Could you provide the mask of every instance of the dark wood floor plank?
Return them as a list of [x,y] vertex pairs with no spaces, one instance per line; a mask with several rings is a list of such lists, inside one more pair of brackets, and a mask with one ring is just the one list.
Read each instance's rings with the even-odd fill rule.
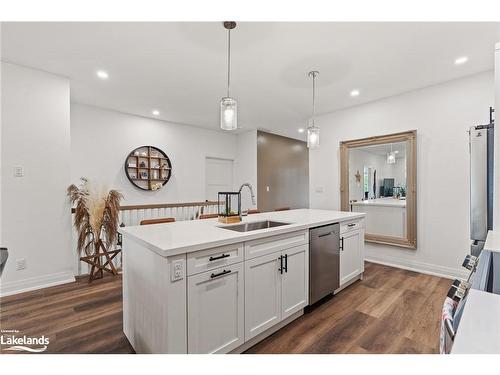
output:
[[354,311],[353,313],[343,317],[330,329],[320,336],[319,334],[314,342],[314,343],[305,349],[303,353],[322,353],[326,354],[331,353],[345,353],[352,343],[362,336],[367,328],[376,321],[376,318],[358,311]]

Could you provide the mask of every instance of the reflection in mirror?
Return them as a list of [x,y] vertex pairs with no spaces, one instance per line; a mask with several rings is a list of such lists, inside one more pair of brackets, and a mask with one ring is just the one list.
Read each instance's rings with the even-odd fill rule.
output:
[[[365,227],[365,232],[398,237],[406,237],[406,142],[393,143],[367,146],[355,148],[349,151],[349,196],[350,210],[356,212],[366,212]],[[358,181],[357,176],[361,169],[363,176],[362,181]]]
[[341,158],[341,210],[365,213],[365,241],[406,247],[416,249],[416,130],[394,134],[341,142],[340,154]]

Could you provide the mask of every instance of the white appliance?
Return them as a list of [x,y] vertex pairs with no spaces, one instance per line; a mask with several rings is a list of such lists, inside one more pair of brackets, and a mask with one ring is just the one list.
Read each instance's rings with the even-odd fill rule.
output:
[[471,254],[476,256],[479,255],[484,246],[488,230],[491,230],[493,226],[493,174],[494,152],[494,121],[493,117],[494,109],[490,107],[490,124],[484,125],[470,127],[469,134],[470,170],[470,222]]

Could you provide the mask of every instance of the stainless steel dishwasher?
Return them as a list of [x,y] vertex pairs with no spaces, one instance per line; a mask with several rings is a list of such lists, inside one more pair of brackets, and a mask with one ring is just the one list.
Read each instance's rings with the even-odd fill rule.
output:
[[326,296],[332,293],[339,287],[340,279],[340,272],[339,268],[340,262],[340,225],[337,223],[309,229],[309,242],[310,246],[309,253],[309,304],[311,305]]

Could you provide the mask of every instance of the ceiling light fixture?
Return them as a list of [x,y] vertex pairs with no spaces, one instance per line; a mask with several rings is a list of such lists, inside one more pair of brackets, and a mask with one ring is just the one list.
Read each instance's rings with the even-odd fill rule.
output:
[[456,59],[455,60],[455,65],[461,65],[467,62],[468,61],[468,57],[467,56],[464,56],[460,57]]
[[360,91],[356,89],[354,91],[353,89],[350,93],[350,96],[353,97],[359,96],[360,95]]
[[233,130],[237,129],[237,101],[233,98],[230,97],[230,54],[231,40],[230,36],[231,30],[236,27],[236,22],[232,21],[224,21],[223,24],[224,28],[228,30],[228,42],[227,65],[227,96],[222,98],[220,104],[220,125],[221,129],[226,130]]
[[153,110],[152,113],[154,116],[159,116],[160,114],[161,113],[157,110]]
[[393,152],[392,143],[391,144],[391,152],[387,154],[387,163],[390,164],[395,164],[396,160],[396,152]]
[[307,147],[311,149],[315,149],[319,147],[319,127],[315,123],[315,81],[320,72],[316,71],[310,71],[308,75],[312,78],[312,114],[310,122],[307,129]]
[[104,80],[109,78],[109,74],[106,71],[102,70],[98,70],[96,73],[96,74],[99,78]]
[[298,131],[300,133],[304,133],[305,129],[303,128],[299,128]]

